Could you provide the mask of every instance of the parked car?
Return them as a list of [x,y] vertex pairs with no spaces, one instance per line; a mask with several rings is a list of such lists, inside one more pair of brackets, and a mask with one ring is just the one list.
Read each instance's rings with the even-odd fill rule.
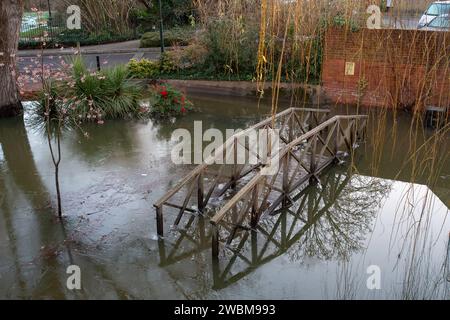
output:
[[435,1],[430,5],[421,18],[418,25],[418,28],[421,29],[430,24],[437,17],[450,14],[450,1]]
[[450,31],[450,14],[446,14],[434,18],[431,22],[424,26],[421,30],[440,31]]

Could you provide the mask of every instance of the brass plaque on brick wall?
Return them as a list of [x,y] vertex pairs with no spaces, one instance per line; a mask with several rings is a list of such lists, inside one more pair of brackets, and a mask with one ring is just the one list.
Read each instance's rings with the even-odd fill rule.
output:
[[355,63],[353,62],[346,62],[345,67],[345,75],[347,76],[351,76],[355,75]]

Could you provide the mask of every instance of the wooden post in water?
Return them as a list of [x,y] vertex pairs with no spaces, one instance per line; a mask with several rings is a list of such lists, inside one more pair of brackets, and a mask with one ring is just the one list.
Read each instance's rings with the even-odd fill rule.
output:
[[213,260],[218,260],[219,254],[219,233],[218,226],[215,224],[213,224],[212,227],[212,256]]
[[312,175],[310,179],[310,183],[312,183],[316,182],[316,178],[315,176],[317,168],[317,163],[316,165],[317,157],[316,159],[317,149],[317,135],[315,135],[310,139],[312,139],[311,146],[310,166],[310,174]]
[[256,228],[259,216],[258,207],[258,200],[259,186],[260,185],[256,184],[253,190],[252,195],[252,202],[251,221],[251,226],[253,229]]
[[232,180],[233,178],[232,184],[232,188],[235,189],[237,185],[238,175],[237,165],[238,159],[238,141],[236,137],[234,138],[233,149],[233,169]]
[[157,228],[157,230],[158,236],[163,237],[164,233],[163,224],[163,218],[162,207],[157,207],[156,210]]
[[204,177],[203,172],[201,172],[198,177],[198,193],[197,191],[198,197],[197,195],[198,201],[198,208],[199,212],[203,213],[204,209]]
[[282,161],[283,175],[283,180],[282,180],[284,196],[283,199],[283,206],[286,206],[288,201],[289,189],[289,172],[290,152],[287,152]]
[[292,110],[290,117],[289,132],[289,143],[293,141],[294,139],[294,132],[293,134],[294,126],[294,116],[295,118],[294,112],[296,111]]
[[252,260],[252,264],[256,264],[258,259],[258,233],[254,230],[252,230],[251,233],[251,242]]

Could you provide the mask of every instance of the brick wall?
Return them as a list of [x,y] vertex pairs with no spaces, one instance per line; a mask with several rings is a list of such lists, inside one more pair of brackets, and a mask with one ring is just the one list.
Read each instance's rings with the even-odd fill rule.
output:
[[391,29],[373,30],[363,29],[357,32],[353,32],[342,28],[329,29],[326,35],[322,76],[323,87],[326,97],[336,103],[351,104],[358,104],[370,106],[422,109],[425,105],[450,106],[450,71],[449,67],[450,51],[450,32],[435,32],[411,30],[395,30]]

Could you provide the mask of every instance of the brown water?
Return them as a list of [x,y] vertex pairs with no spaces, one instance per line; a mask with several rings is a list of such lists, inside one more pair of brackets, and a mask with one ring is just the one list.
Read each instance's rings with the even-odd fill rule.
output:
[[[450,188],[449,137],[445,135],[437,144],[439,151],[434,155],[425,147],[411,159],[411,143],[421,144],[430,136],[430,132],[410,137],[410,116],[401,114],[396,122],[397,134],[391,137],[391,130],[378,130],[386,134],[381,150],[374,137],[382,122],[380,116],[371,116],[370,141],[359,150],[352,164],[344,163],[326,172],[321,178],[321,184],[311,187],[298,197],[296,204],[290,211],[261,222],[264,232],[247,232],[240,252],[225,249],[218,265],[211,262],[208,221],[192,215],[191,228],[169,232],[164,242],[157,242],[154,210],[152,204],[189,171],[192,166],[174,166],[170,160],[171,134],[175,128],[193,129],[193,120],[202,120],[204,128],[244,128],[270,113],[270,105],[263,101],[259,107],[254,99],[242,98],[198,96],[193,99],[199,111],[173,122],[139,122],[111,121],[100,127],[87,126],[91,138],[87,139],[77,132],[68,132],[64,138],[61,182],[65,219],[62,225],[55,217],[53,170],[45,137],[27,125],[27,119],[0,120],[0,298],[175,299],[236,299],[371,298],[448,299],[450,286],[448,260]],[[80,266],[82,273],[82,291],[69,291],[66,287],[66,267],[74,264]],[[381,274],[381,290],[367,289],[368,268],[372,265],[380,266]],[[416,167],[426,167],[427,158],[440,158],[432,171],[435,178],[430,184],[430,172],[414,172],[414,160],[421,161]],[[393,128],[392,115],[387,113],[386,128]],[[339,107],[336,112],[356,112]]]

